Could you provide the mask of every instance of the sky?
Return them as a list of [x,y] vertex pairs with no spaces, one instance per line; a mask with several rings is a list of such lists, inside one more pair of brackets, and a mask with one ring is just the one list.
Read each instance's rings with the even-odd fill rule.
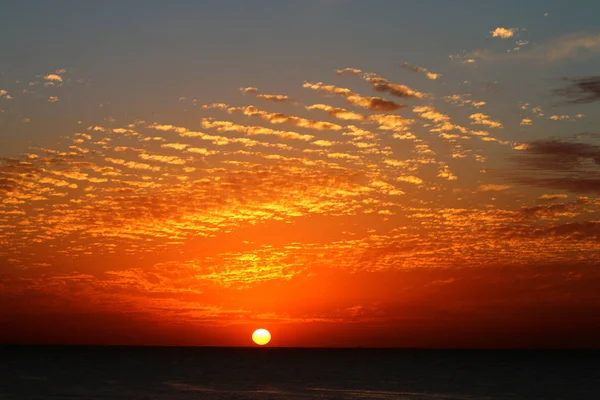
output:
[[363,347],[553,348],[600,347],[600,35],[600,3],[585,1],[347,1],[131,1],[3,1],[0,9],[0,343],[249,346],[255,328],[271,330],[271,346]]

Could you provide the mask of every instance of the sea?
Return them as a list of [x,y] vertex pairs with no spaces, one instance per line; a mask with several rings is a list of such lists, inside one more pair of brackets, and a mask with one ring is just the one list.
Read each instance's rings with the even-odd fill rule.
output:
[[341,399],[454,400],[497,399],[532,400],[537,399],[600,400],[600,351],[479,350],[353,349],[275,348],[140,347],[46,346],[0,346],[0,400],[96,400],[287,399]]

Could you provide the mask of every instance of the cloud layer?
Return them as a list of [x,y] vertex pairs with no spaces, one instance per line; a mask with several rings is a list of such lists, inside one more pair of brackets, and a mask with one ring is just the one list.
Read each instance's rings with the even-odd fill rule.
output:
[[[560,324],[556,317],[542,313],[552,307],[570,312],[582,307],[594,315],[600,308],[600,299],[592,283],[598,281],[600,148],[594,133],[572,138],[514,140],[538,124],[578,124],[584,115],[522,103],[512,105],[513,114],[499,113],[494,96],[448,89],[442,75],[407,63],[404,68],[427,77],[397,72],[421,80],[425,89],[355,68],[341,68],[324,78],[342,80],[344,86],[298,80],[295,94],[265,93],[253,86],[242,87],[229,103],[179,99],[192,118],[156,114],[147,119],[119,120],[108,117],[80,127],[54,146],[40,147],[0,160],[0,261],[4,269],[0,279],[0,302],[11,305],[0,310],[0,321],[19,321],[6,337],[15,338],[31,318],[65,319],[70,315],[94,315],[102,321],[132,321],[130,328],[165,326],[165,336],[180,335],[184,325],[201,336],[208,331],[262,323],[299,328],[308,324],[325,324],[334,330],[346,325],[404,327],[416,345],[423,337],[423,324],[432,329],[495,323],[486,310],[494,309],[501,320],[525,330]],[[596,101],[596,77],[576,78],[557,93],[570,99],[571,106]],[[67,90],[71,80],[66,72],[41,75],[45,90]],[[43,93],[44,107],[60,107],[69,94]],[[94,331],[98,321],[78,316],[84,330]],[[12,89],[0,92],[1,101],[8,101]],[[587,319],[573,316],[577,328]],[[161,341],[148,335],[147,342]]]

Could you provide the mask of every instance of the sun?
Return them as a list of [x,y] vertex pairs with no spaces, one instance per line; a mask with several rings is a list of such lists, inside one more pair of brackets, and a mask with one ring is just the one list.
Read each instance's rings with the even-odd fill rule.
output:
[[271,338],[271,335],[269,331],[265,329],[257,329],[252,335],[252,339],[256,344],[261,345],[265,345],[270,342]]

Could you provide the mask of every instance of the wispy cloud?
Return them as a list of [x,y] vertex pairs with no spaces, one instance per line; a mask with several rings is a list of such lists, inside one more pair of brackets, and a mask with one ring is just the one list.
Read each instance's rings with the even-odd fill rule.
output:
[[476,113],[469,116],[469,117],[472,121],[473,124],[485,125],[491,128],[501,128],[503,127],[502,123],[490,119],[490,117],[482,113]]
[[437,80],[441,75],[442,74],[432,72],[430,71],[426,68],[421,66],[415,65],[411,65],[407,62],[403,62],[401,66],[406,69],[413,72],[424,73],[428,79],[433,80]]
[[228,113],[240,112],[247,116],[254,117],[259,117],[273,124],[277,124],[286,123],[300,127],[309,128],[319,130],[341,130],[342,128],[340,125],[328,122],[307,119],[295,116],[278,113],[274,113],[261,110],[253,106],[249,106],[245,107],[231,107],[227,109]]
[[488,61],[517,60],[517,59],[553,62],[580,56],[592,54],[597,54],[600,50],[600,34],[573,34],[558,38],[542,44],[530,45],[527,49],[516,52],[504,53],[498,53],[487,49],[477,50],[467,54],[464,59],[473,60],[478,59]]
[[255,87],[243,87],[239,90],[244,94],[254,94],[256,98],[263,100],[277,102],[293,102],[293,99],[286,95],[278,94],[268,94],[260,93],[259,89]]
[[585,104],[600,101],[600,76],[591,76],[589,77],[564,79],[568,82],[568,86],[555,90],[555,94],[566,97],[570,100],[566,101],[570,104]]
[[260,91],[257,88],[253,87],[244,87],[239,89],[241,90],[240,91],[245,94],[250,93],[257,93]]
[[343,69],[339,69],[335,70],[336,74],[339,75],[358,75],[362,73],[362,70],[354,68],[345,68]]
[[268,101],[279,102],[288,102],[293,101],[290,97],[286,95],[276,94],[257,94],[256,98]]
[[481,192],[494,192],[503,191],[509,189],[510,187],[509,185],[493,184],[484,184],[479,186],[477,190]]

